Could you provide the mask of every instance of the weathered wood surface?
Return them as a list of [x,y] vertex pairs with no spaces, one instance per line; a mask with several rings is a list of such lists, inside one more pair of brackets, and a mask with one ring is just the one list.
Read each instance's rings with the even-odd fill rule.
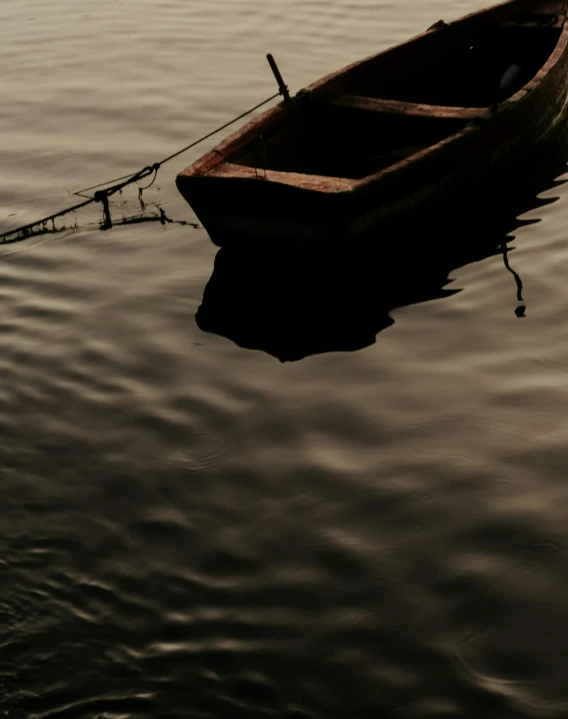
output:
[[[565,119],[568,94],[568,0],[515,0],[465,17],[445,28],[430,30],[408,42],[338,71],[308,87],[311,105],[412,122],[428,121],[462,123],[456,131],[429,145],[404,152],[393,148],[388,162],[383,158],[377,171],[358,177],[254,167],[248,159],[235,160],[259,134],[275,137],[274,148],[289,142],[287,134],[293,126],[296,110],[282,104],[258,116],[176,177],[178,188],[195,211],[216,244],[256,238],[281,242],[352,238],[367,234],[383,224],[433,205],[441,205],[478,188],[513,157],[549,137]],[[529,81],[498,105],[483,107],[452,106],[370,96],[359,92],[371,76],[388,83],[388,75],[424,57],[437,57],[446,46],[489,24],[519,26],[511,21],[521,13],[540,13],[557,40],[550,55]],[[539,19],[529,14],[523,24],[527,32],[538,32]],[[329,155],[340,150],[330,145]]]

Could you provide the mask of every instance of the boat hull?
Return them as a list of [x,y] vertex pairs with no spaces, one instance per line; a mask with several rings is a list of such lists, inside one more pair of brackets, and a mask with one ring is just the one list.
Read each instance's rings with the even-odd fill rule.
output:
[[500,192],[509,180],[517,180],[526,155],[537,153],[564,140],[567,116],[568,80],[568,54],[565,33],[539,79],[495,108],[481,109],[465,122],[463,129],[432,148],[371,177],[347,186],[338,179],[336,188],[328,179],[324,192],[315,180],[310,187],[297,174],[298,182],[282,178],[282,173],[227,165],[224,171],[203,171],[193,168],[179,174],[176,181],[180,192],[192,207],[215,244],[220,246],[259,242],[277,245],[295,243],[350,242],[376,236],[381,229],[404,225],[407,221],[420,222],[431,214],[454,212],[489,193]]
[[207,178],[197,178],[187,183],[177,181],[179,190],[194,210],[215,245],[219,247],[258,243],[280,245],[293,243],[312,244],[365,240],[376,236],[380,231],[423,222],[442,213],[454,213],[471,209],[486,198],[512,189],[522,178],[524,166],[542,154],[551,157],[568,143],[568,106],[565,105],[544,132],[534,116],[529,128],[511,135],[491,149],[472,146],[455,155],[445,168],[438,167],[435,176],[425,167],[411,189],[408,184],[397,193],[395,188],[381,188],[356,196],[314,196],[308,192],[294,192],[282,185],[269,185],[266,192],[250,191],[249,182],[229,179],[223,184],[207,182]]

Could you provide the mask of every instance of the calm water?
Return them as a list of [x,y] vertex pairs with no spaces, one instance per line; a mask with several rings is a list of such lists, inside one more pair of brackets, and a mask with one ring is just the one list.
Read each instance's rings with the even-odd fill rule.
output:
[[[566,717],[568,713],[568,531],[566,526],[568,450],[568,185],[549,184],[518,228],[484,222],[471,243],[457,224],[453,252],[439,252],[425,272],[419,249],[386,279],[378,262],[352,267],[288,267],[263,285],[263,271],[243,260],[218,256],[205,231],[150,221],[98,231],[99,210],[78,213],[78,228],[0,248],[0,715],[20,719],[265,718],[305,719]],[[3,0],[0,9],[1,106],[0,222],[5,229],[71,204],[71,192],[154,162],[271,94],[275,87],[264,56],[272,51],[292,89],[428,26],[492,3],[475,0],[410,1],[238,0],[76,0]],[[204,148],[167,165],[145,197],[149,218],[159,205],[177,222],[196,220],[173,186],[174,175]],[[490,247],[511,230],[509,261],[524,283],[525,319],[516,318],[516,281]],[[114,220],[140,213],[136,193],[128,189],[113,205]],[[215,316],[218,298],[231,298],[225,317]]]

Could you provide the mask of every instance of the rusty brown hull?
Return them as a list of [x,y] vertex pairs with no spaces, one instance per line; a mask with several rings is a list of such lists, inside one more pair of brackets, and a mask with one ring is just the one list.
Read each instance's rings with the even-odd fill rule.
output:
[[[269,243],[349,241],[375,233],[379,228],[457,205],[482,190],[493,191],[518,158],[561,133],[565,120],[568,94],[568,0],[514,0],[430,31],[404,44],[355,64],[312,85],[291,105],[281,104],[256,118],[177,176],[177,185],[217,245],[258,240]],[[445,69],[452,58],[461,68],[463,84]],[[498,87],[514,67],[518,76],[509,88]],[[265,138],[258,154],[258,136]],[[427,75],[417,77],[419,65]]]

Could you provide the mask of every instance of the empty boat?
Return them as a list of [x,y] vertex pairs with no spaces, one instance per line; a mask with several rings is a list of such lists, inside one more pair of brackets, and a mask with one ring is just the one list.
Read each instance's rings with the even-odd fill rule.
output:
[[450,23],[438,22],[420,36],[347,67],[320,80],[252,120],[177,176],[176,185],[218,246],[254,240],[277,245],[292,242],[350,241],[430,209],[450,206],[487,181],[510,160],[551,137],[564,123],[568,91],[568,0],[512,0]]

